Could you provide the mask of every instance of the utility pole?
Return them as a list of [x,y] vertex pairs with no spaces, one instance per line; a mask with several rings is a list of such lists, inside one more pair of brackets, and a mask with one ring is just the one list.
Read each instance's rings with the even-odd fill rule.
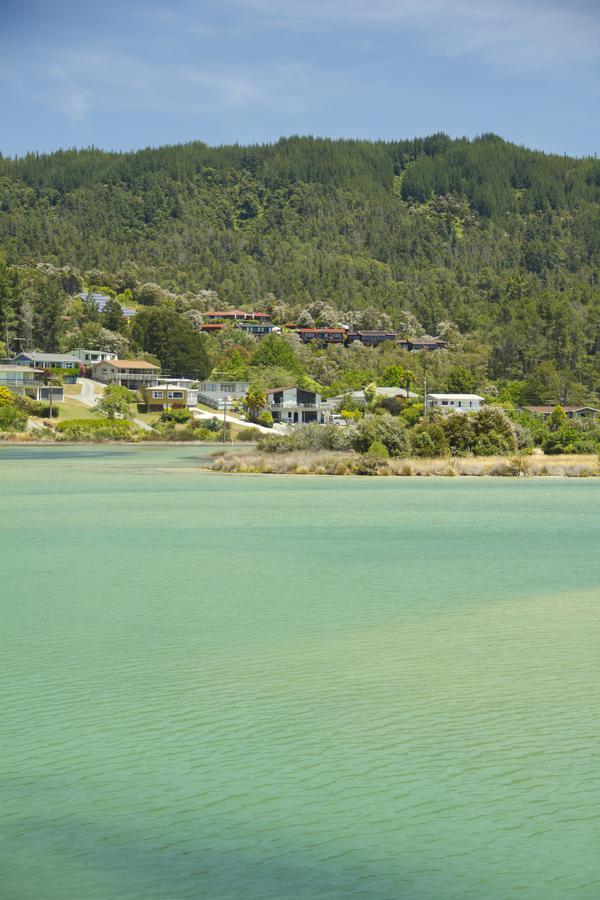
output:
[[227,394],[224,398],[224,409],[223,422],[222,443],[225,444],[226,440],[227,416],[227,411],[228,397]]
[[423,386],[424,406],[424,410],[423,414],[425,418],[427,415],[427,380],[428,379],[424,378]]

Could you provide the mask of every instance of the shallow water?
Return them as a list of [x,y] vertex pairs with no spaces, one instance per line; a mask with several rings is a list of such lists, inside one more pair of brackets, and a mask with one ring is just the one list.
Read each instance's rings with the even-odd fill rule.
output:
[[199,448],[117,448],[0,447],[1,572],[0,889],[2,900],[92,900],[174,898],[596,898],[600,896],[599,595],[600,482],[593,480],[403,479],[219,476],[198,471]]

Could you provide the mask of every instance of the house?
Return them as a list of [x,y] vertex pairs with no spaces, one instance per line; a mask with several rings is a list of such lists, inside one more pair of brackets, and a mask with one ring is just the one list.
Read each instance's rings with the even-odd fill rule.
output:
[[248,312],[236,309],[222,311],[210,310],[203,313],[204,318],[208,320],[223,320],[227,321],[248,320],[252,320],[269,321],[271,317],[268,313],[256,312]]
[[258,320],[256,321],[248,321],[236,322],[236,327],[247,333],[259,336],[267,335],[272,333],[274,329],[273,325],[264,321]]
[[[600,415],[600,411],[596,408],[588,406],[561,406],[569,419],[590,418],[595,418]],[[538,406],[524,406],[523,411],[536,415],[546,420],[557,406],[542,405]]]
[[197,390],[192,388],[168,384],[163,384],[144,388],[144,398],[148,410],[163,410],[175,408],[185,408],[196,407],[197,403]]
[[107,360],[117,359],[118,355],[116,352],[100,350],[89,350],[82,348],[77,348],[70,352],[80,360],[80,361],[89,366],[96,362]]
[[447,347],[447,341],[439,338],[436,338],[426,335],[420,338],[399,339],[397,343],[400,348],[412,351],[424,350],[429,351],[444,349]]
[[13,394],[24,395],[36,400],[48,400],[52,398],[53,402],[62,402],[64,398],[64,390],[63,386],[45,384],[46,372],[42,369],[33,368],[25,366],[0,365],[0,386],[8,388]]
[[475,394],[459,394],[449,393],[447,394],[427,393],[427,408],[440,408],[446,411],[467,412],[476,412],[481,408],[481,404],[484,398]]
[[289,424],[323,423],[329,411],[329,404],[323,404],[319,393],[294,387],[268,389],[266,396],[269,410],[273,417],[274,422]]
[[[85,302],[91,302],[95,305],[99,312],[104,312],[106,306],[111,298],[109,296],[98,293],[90,293],[82,292],[77,295]],[[121,306],[123,316],[126,318],[130,318],[136,315],[136,309]]]
[[349,344],[353,343],[357,341],[361,343],[365,346],[375,347],[386,341],[395,341],[396,337],[396,333],[391,331],[357,331],[349,333],[347,338]]
[[76,356],[71,353],[46,353],[36,350],[32,351],[22,352],[10,359],[6,359],[2,360],[3,363],[15,366],[27,366],[40,369],[70,369],[74,370],[74,374],[78,376],[81,368],[80,361]]
[[249,382],[223,379],[224,380],[206,380],[198,383],[198,401],[216,409],[223,409],[225,405],[225,400],[229,403],[233,400],[239,400],[244,397],[249,387]]
[[160,366],[141,360],[126,360],[112,359],[92,364],[92,378],[104,384],[114,384],[134,390],[141,390],[146,387],[154,385],[158,383],[160,372]]
[[307,343],[311,341],[318,341],[326,344],[331,343],[343,344],[347,333],[345,328],[315,327],[310,328],[305,327],[296,329],[295,333],[299,335],[302,342]]

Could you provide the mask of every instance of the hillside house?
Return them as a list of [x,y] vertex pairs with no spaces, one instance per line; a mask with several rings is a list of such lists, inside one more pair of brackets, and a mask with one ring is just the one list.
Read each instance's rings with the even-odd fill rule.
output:
[[268,322],[260,320],[255,321],[250,321],[236,322],[236,327],[244,332],[258,336],[262,336],[270,334],[273,332],[274,326]]
[[36,350],[33,351],[22,352],[10,359],[3,359],[2,363],[13,366],[28,366],[32,368],[43,369],[60,369],[73,370],[75,376],[78,376],[81,368],[80,361],[73,353],[46,353]]
[[47,372],[42,369],[37,369],[25,366],[0,365],[0,386],[8,388],[12,393],[22,396],[27,396],[35,400],[48,400],[52,397],[53,402],[62,402],[64,398],[64,387],[56,385],[49,386],[45,382]]
[[116,352],[101,350],[90,350],[83,348],[77,348],[71,351],[73,355],[77,357],[82,362],[87,366],[90,366],[94,363],[118,358],[118,354]]
[[296,424],[323,423],[329,409],[328,405],[322,403],[320,394],[315,392],[293,387],[269,389],[266,393],[268,408],[272,415],[274,422],[278,422],[291,425]]
[[397,343],[398,347],[411,351],[421,351],[419,350],[433,351],[447,348],[447,341],[436,337],[426,335],[420,338],[399,339]]
[[256,312],[248,312],[237,309],[221,311],[212,310],[207,311],[202,314],[205,319],[209,321],[213,321],[217,320],[226,321],[254,320],[261,321],[269,321],[271,317],[268,313]]
[[140,390],[159,383],[160,367],[144,360],[124,360],[114,359],[99,362],[92,365],[92,378],[104,384],[118,385],[133,390]]
[[232,401],[243,399],[249,387],[249,382],[223,379],[224,380],[207,380],[199,382],[197,390],[198,394],[198,401],[216,409],[224,409],[226,400],[228,404]]
[[[93,304],[100,313],[104,312],[107,304],[111,299],[109,296],[98,293],[90,293],[80,292],[78,295],[84,302]],[[121,306],[121,310],[124,317],[128,319],[136,315],[136,310],[128,307]]]
[[347,339],[349,344],[353,343],[357,341],[363,344],[364,346],[375,347],[386,341],[396,341],[396,333],[392,331],[357,331],[348,333]]
[[197,390],[189,387],[180,386],[168,384],[162,384],[144,388],[144,395],[145,403],[149,411],[157,410],[161,411],[169,409],[182,408],[192,408],[197,406]]
[[478,412],[484,399],[480,396],[475,394],[466,394],[450,393],[446,394],[430,393],[427,396],[427,408],[439,408],[446,411],[461,412]]
[[326,344],[330,343],[343,344],[346,337],[346,329],[342,328],[318,327],[304,328],[297,328],[295,332],[300,338],[303,343],[307,343],[313,341],[317,341]]

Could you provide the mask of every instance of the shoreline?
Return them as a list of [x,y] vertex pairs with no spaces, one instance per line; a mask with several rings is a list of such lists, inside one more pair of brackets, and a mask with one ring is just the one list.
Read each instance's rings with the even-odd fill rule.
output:
[[215,474],[294,476],[394,478],[398,477],[439,478],[463,477],[476,478],[600,478],[600,465],[597,455],[566,455],[546,456],[542,454],[482,457],[402,458],[385,460],[337,451],[276,453],[251,453],[236,455],[235,451],[213,456],[211,464],[202,468]]

